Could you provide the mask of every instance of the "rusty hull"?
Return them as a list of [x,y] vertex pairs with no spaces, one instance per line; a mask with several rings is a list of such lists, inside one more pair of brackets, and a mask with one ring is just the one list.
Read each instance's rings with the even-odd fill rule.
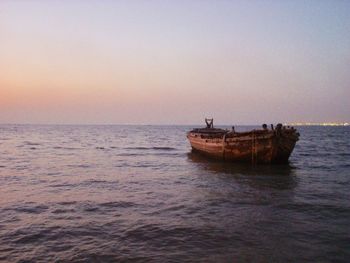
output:
[[220,129],[195,129],[187,133],[187,137],[193,150],[214,158],[235,162],[250,162],[254,164],[261,163],[287,163],[292,152],[299,137],[299,133],[293,128],[279,126],[279,129],[272,129],[253,130],[249,132],[231,132]]

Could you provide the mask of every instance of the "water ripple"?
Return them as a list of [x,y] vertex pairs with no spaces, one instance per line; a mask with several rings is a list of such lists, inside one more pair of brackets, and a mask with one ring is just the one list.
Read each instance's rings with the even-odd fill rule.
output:
[[349,245],[350,191],[350,158],[349,128],[335,127],[299,127],[301,137],[287,166],[255,166],[227,163],[208,159],[191,152],[185,134],[193,127],[177,126],[61,126],[1,125],[0,184],[0,261],[11,262],[202,262],[347,262],[350,257]]

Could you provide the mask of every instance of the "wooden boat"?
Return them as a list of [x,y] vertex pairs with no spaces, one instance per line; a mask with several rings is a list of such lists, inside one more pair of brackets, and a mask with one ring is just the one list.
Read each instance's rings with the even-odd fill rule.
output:
[[299,134],[295,128],[279,124],[274,128],[272,124],[270,130],[265,123],[261,129],[256,129],[246,132],[235,132],[234,127],[233,126],[231,131],[223,129],[213,128],[213,119],[205,119],[207,127],[194,129],[187,133],[187,138],[189,139],[192,149],[208,156],[224,160],[236,162],[251,162],[252,164],[265,163],[288,163],[288,160],[299,138]]

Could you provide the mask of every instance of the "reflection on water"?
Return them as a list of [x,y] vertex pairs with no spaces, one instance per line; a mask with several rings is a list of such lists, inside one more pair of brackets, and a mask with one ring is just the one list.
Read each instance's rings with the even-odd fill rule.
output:
[[252,186],[257,188],[266,187],[281,189],[293,189],[296,185],[296,181],[295,172],[296,168],[289,164],[283,165],[258,165],[252,166],[251,164],[241,163],[234,163],[213,159],[208,158],[195,151],[190,151],[187,156],[190,162],[195,164],[198,168],[204,171],[208,171],[218,176],[222,175],[234,178],[238,181],[248,183]]

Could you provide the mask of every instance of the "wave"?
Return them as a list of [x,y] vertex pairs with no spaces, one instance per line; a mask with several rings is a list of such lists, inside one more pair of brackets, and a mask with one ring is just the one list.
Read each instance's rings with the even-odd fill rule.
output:
[[176,148],[170,147],[152,147],[152,149],[157,150],[176,150]]
[[57,149],[70,150],[78,150],[82,148],[71,147],[68,147],[54,146],[53,149]]
[[160,152],[156,153],[156,152],[151,153],[147,152],[136,152],[138,153],[132,152],[134,153],[123,153],[115,154],[115,156],[125,157],[129,157],[146,156],[151,156],[149,155],[156,156],[164,156],[162,157],[171,156],[173,157],[178,156],[183,156],[187,155],[185,153],[169,152]]
[[34,205],[32,206],[28,204],[27,205],[19,206],[12,208],[8,209],[11,210],[22,213],[36,214],[40,214],[40,213],[44,212],[49,209],[49,207],[45,205]]
[[67,167],[72,168],[92,168],[93,166],[89,164],[70,164],[68,165],[67,166]]
[[59,202],[56,204],[63,205],[73,205],[77,204],[77,201],[61,201],[63,202]]
[[160,147],[157,146],[153,147],[126,147],[123,149],[134,150],[165,150],[169,151],[176,150],[178,149],[171,147]]
[[99,206],[110,208],[126,208],[136,206],[136,204],[132,202],[122,201],[116,201],[112,202],[100,203]]
[[57,188],[68,188],[66,187],[70,188],[73,188],[79,185],[77,184],[64,183],[60,184],[56,184],[48,185],[48,187]]
[[73,209],[56,209],[54,210],[50,213],[57,214],[63,214],[77,212]]
[[24,141],[24,144],[27,145],[34,146],[38,146],[42,144],[39,143],[27,141]]

